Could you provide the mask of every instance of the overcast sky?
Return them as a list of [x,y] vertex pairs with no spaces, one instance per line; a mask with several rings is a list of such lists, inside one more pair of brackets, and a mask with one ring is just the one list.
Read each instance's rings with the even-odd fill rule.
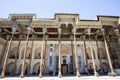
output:
[[12,13],[35,13],[38,19],[39,18],[54,18],[54,14],[57,13],[71,13],[78,14],[80,15],[80,19],[96,19],[96,15],[107,15],[116,16],[120,16],[120,0],[1,0],[0,3],[0,18],[8,18],[9,14]]

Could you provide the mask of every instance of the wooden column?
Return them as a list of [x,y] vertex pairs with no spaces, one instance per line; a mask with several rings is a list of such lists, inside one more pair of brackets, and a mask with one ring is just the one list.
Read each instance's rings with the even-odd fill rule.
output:
[[40,66],[40,70],[39,77],[42,78],[42,72],[43,62],[43,58],[44,48],[45,44],[44,46],[45,43],[44,38],[45,38],[45,34],[43,34],[43,38],[42,45],[41,53]]
[[26,43],[23,56],[23,61],[21,71],[20,77],[23,78],[24,77],[24,73],[25,63],[27,50],[28,42],[29,38],[29,34],[27,34]]
[[59,35],[59,52],[58,50],[59,56],[59,61],[58,70],[59,68],[58,73],[58,77],[61,78],[62,77],[61,70],[61,35]]
[[73,41],[71,41],[71,45],[72,57],[72,64],[73,70],[73,74],[75,74],[75,62],[74,64],[75,60],[74,56],[75,58],[74,53]]
[[31,47],[31,51],[30,56],[28,69],[28,75],[30,75],[31,64],[32,58],[33,47],[34,41],[32,41]]
[[2,62],[5,55],[5,53],[7,46],[8,41],[7,39],[4,47],[2,51],[2,54],[0,60],[0,67],[2,64]]
[[13,33],[12,35],[9,42],[7,50],[5,57],[4,64],[3,65],[3,69],[1,74],[1,78],[4,78],[5,77],[5,73],[7,65],[7,64],[9,53],[10,50],[13,37]]
[[84,46],[85,58],[85,67],[87,68],[87,72],[89,76],[90,75],[89,71],[88,64],[87,52],[86,47],[86,42],[84,38]]
[[100,64],[100,69],[102,72],[103,74],[103,66],[102,62],[101,55],[99,51],[99,49],[97,37],[96,36],[96,41],[97,51],[99,58],[98,56]]
[[92,46],[91,37],[89,34],[89,38],[90,42],[89,40],[90,46],[90,48],[92,59],[93,66],[94,70],[94,74],[95,76],[99,76],[99,75],[96,71],[96,67],[94,57]]
[[108,47],[106,38],[104,34],[103,35],[104,40],[106,51],[106,52],[109,64],[111,71],[112,72],[108,75],[113,76],[114,76],[118,75],[114,72],[111,60]]
[[16,65],[18,54],[19,56],[19,48],[21,43],[21,39],[18,44],[17,52],[16,52],[14,64],[13,75],[15,74],[16,68],[17,65]]
[[76,29],[74,27],[74,49],[75,59],[76,71],[76,76],[79,77],[80,77],[79,68],[78,56],[77,49],[76,41],[76,37],[75,32],[76,34]]
[[46,37],[45,42],[45,46],[44,50],[45,48],[44,53],[44,65],[45,69],[44,67],[45,71],[45,75],[46,73],[46,56],[47,52],[46,54],[47,44],[47,36],[48,38],[47,34],[46,36],[45,39]]

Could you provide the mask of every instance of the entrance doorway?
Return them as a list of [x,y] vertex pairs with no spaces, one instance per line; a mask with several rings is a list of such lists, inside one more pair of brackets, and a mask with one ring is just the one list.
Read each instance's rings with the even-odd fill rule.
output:
[[68,64],[62,64],[62,75],[68,75]]

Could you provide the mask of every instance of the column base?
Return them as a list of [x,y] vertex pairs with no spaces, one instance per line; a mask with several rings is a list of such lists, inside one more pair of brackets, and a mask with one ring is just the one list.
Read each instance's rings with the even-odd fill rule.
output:
[[98,77],[100,75],[96,72],[95,71],[94,76]]
[[62,76],[61,72],[59,72],[58,75],[59,78],[63,77]]
[[77,71],[76,76],[79,77],[80,77],[80,75],[79,71]]
[[0,78],[4,78],[5,76],[3,72],[0,77]]
[[110,72],[109,74],[108,72],[108,75],[114,77],[118,75],[114,72]]
[[23,78],[25,76],[22,74],[21,73],[20,78]]
[[42,73],[40,71],[39,77],[42,78]]

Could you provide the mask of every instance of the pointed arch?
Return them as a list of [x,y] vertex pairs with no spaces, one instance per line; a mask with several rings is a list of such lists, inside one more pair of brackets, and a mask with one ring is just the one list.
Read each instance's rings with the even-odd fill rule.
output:
[[6,73],[6,75],[10,75],[13,74],[14,62],[9,62],[11,63],[7,64]]
[[[27,47],[26,59],[30,59],[31,48],[29,47]],[[22,60],[23,58],[24,52],[24,48],[22,51]]]
[[37,47],[39,48],[35,49],[34,59],[40,59],[41,57],[41,47]]
[[17,47],[15,46],[16,47],[12,47],[10,50],[9,58],[12,59],[14,59],[17,52]]
[[[25,64],[24,71],[25,75],[28,74],[28,69],[29,65],[26,61]],[[19,71],[21,74],[22,63],[19,67]]]
[[33,74],[39,74],[40,70],[40,62],[37,62],[37,63],[33,65]]

